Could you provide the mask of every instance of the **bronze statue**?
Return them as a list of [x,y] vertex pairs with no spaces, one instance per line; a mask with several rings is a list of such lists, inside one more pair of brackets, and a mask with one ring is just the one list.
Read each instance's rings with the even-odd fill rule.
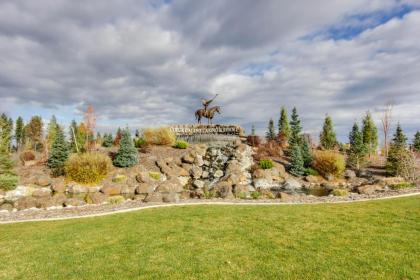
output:
[[202,99],[202,103],[204,107],[204,110],[207,110],[208,107],[218,95],[217,93],[213,98],[208,100],[206,99]]
[[220,114],[220,107],[218,106],[216,106],[209,109],[205,108],[206,109],[200,109],[195,112],[195,115],[197,120],[199,124],[201,124],[201,120],[203,117],[208,119],[208,124],[212,124],[212,120],[216,112]]

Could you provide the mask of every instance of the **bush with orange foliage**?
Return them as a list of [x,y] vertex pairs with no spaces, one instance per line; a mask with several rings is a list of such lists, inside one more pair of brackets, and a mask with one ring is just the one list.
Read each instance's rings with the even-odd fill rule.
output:
[[258,161],[262,159],[273,158],[278,158],[283,156],[284,155],[283,150],[277,141],[270,141],[269,142],[261,144],[254,155],[254,160]]
[[23,152],[22,152],[19,157],[21,158],[19,159],[23,162],[35,160],[35,155],[33,151],[28,150]]
[[256,135],[251,135],[247,136],[247,144],[253,147],[257,147],[260,146],[260,145],[262,141],[261,142],[261,137],[260,137]]

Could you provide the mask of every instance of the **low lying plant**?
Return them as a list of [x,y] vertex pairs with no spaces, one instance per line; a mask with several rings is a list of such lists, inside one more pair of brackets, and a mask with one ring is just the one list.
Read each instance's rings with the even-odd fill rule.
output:
[[180,149],[186,149],[188,146],[188,142],[181,140],[177,140],[174,146],[175,148]]
[[22,152],[19,157],[22,162],[30,161],[35,160],[35,155],[33,151],[28,150],[23,152]]
[[12,174],[1,174],[0,177],[0,189],[7,191],[12,190],[16,188],[18,182],[18,178],[16,175]]
[[99,182],[106,177],[112,165],[110,158],[104,154],[92,152],[92,153],[77,154],[73,154],[66,163],[65,168],[65,175],[68,180],[71,180],[81,184],[95,184]]
[[334,189],[331,193],[332,195],[337,196],[345,196],[349,195],[349,191],[345,189]]
[[260,168],[265,169],[269,169],[273,168],[274,165],[272,160],[270,159],[263,159],[259,161],[259,164]]
[[389,186],[390,188],[394,190],[398,190],[402,189],[411,188],[415,187],[415,184],[414,183],[404,182],[403,183],[393,184]]
[[146,128],[144,131],[144,140],[145,140],[147,144],[156,145],[163,145],[172,146],[175,144],[176,138],[175,134],[168,128],[166,127],[162,127],[158,128]]

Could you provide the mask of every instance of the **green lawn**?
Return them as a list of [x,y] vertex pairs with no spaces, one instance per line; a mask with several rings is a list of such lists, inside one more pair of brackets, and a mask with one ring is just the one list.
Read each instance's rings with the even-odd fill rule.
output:
[[202,279],[420,279],[420,196],[408,198],[347,204],[255,206],[189,206],[154,209],[100,217],[51,222],[40,222],[0,225],[0,279],[9,279]]

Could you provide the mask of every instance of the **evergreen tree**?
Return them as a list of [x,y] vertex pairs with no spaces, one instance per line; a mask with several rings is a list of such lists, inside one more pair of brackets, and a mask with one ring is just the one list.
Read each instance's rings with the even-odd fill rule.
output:
[[297,110],[295,106],[292,111],[291,119],[290,124],[290,134],[289,143],[291,146],[300,144],[301,137],[300,136],[302,128],[301,126],[301,122],[297,113]]
[[413,144],[413,150],[417,152],[420,152],[420,131],[417,131],[414,137]]
[[337,144],[336,135],[334,131],[333,124],[331,117],[327,115],[324,122],[323,129],[320,135],[320,144],[321,148],[328,150],[334,149],[335,148]]
[[405,157],[407,152],[406,148],[407,142],[406,144],[407,138],[406,136],[405,136],[399,123],[398,123],[393,139],[392,143],[391,143],[387,159],[386,168],[389,174],[394,175],[399,175],[400,168],[401,164],[401,160]]
[[273,119],[270,119],[268,127],[268,132],[267,130],[266,137],[267,141],[274,140],[276,139],[276,135],[275,130],[274,123]]
[[51,169],[54,176],[60,176],[64,174],[64,166],[69,156],[69,148],[65,140],[64,134],[61,128],[57,125],[54,142],[53,142],[47,164],[50,169]]
[[16,121],[15,130],[15,136],[16,144],[18,149],[22,147],[24,145],[25,141],[24,123],[22,117],[19,116]]
[[30,143],[31,147],[36,151],[40,149],[41,146],[42,148],[43,132],[43,125],[42,118],[39,116],[33,116],[28,124],[26,125],[25,130],[25,134]]
[[291,149],[290,158],[289,173],[290,173],[295,176],[300,176],[304,175],[305,171],[304,164],[304,158],[303,160],[301,149],[299,145],[293,145]]
[[255,128],[255,127],[253,124],[251,130],[251,135],[254,136],[256,135]]
[[87,133],[87,129],[83,122],[78,125],[76,121],[72,120],[69,133],[70,133],[70,149],[74,152],[85,152],[86,150],[86,143],[88,139]]
[[306,138],[301,140],[302,142],[301,152],[304,163],[304,167],[308,168],[309,167],[310,167],[313,160],[312,152],[311,149],[309,141]]
[[49,148],[52,146],[55,140],[57,133],[58,129],[59,129],[57,121],[55,116],[53,115],[48,125],[47,130],[47,143]]
[[113,145],[118,146],[120,143],[120,141],[122,137],[122,131],[120,127],[118,127],[118,128],[115,139],[114,138]]
[[288,116],[287,115],[287,111],[285,107],[282,107],[281,109],[280,118],[278,124],[279,136],[283,137],[286,141],[289,139],[291,132],[289,124]]
[[363,126],[362,130],[363,138],[363,142],[366,146],[370,155],[375,154],[376,150],[378,146],[378,133],[377,128],[374,122],[370,113],[371,112],[368,112],[363,120]]
[[105,147],[112,147],[113,145],[113,138],[112,134],[104,134],[102,146]]
[[348,151],[347,150],[348,158],[348,164],[352,167],[358,170],[360,170],[366,160],[366,157],[368,150],[365,143],[363,141],[363,135],[360,131],[358,126],[357,123],[354,123],[352,130],[349,135],[349,139],[350,147]]
[[13,127],[13,123],[12,119],[7,117],[7,115],[3,113],[0,117],[0,152],[10,152],[11,150],[11,146]]
[[134,145],[129,131],[127,127],[125,130],[120,133],[122,133],[119,150],[116,156],[113,161],[113,164],[118,167],[131,167],[137,164],[138,162],[138,155],[137,150],[134,146]]
[[14,164],[9,155],[8,152],[6,152],[0,151],[0,190],[10,190],[14,189],[17,185],[18,181],[18,177],[16,175],[13,171],[13,166]]

